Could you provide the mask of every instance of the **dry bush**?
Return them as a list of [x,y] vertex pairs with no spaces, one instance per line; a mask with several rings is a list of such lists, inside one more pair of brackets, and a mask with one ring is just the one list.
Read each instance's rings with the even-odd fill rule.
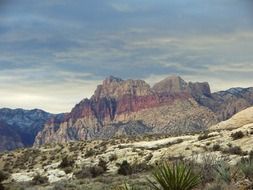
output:
[[132,173],[132,168],[130,164],[125,160],[119,165],[118,174],[123,175],[127,176],[125,175],[131,175]]
[[236,132],[231,134],[232,139],[235,140],[240,139],[244,137],[244,133],[242,131],[238,131]]
[[39,174],[37,174],[37,175],[33,177],[32,182],[33,185],[40,185],[48,183],[48,177],[44,176],[42,176]]

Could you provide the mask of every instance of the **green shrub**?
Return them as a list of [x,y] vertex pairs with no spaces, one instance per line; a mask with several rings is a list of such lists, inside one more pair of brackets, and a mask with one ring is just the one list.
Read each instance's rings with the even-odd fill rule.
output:
[[203,133],[205,134],[199,135],[198,139],[199,141],[207,139],[211,136],[208,135],[208,133]]
[[214,144],[212,149],[214,150],[212,151],[220,151],[220,145],[218,144]]
[[105,160],[100,159],[98,165],[92,166],[86,167],[88,166],[83,166],[82,169],[74,173],[74,174],[78,179],[87,178],[94,178],[101,175],[107,171],[108,170],[107,166],[107,162],[103,161]]
[[216,165],[215,170],[217,174],[217,180],[219,181],[226,182],[224,183],[230,184],[232,179],[231,170],[230,166],[225,161],[221,161]]
[[102,159],[99,159],[99,161],[98,166],[102,168],[103,168],[104,172],[108,170],[107,166],[107,162]]
[[0,170],[0,186],[0,190],[5,190],[5,189],[2,183],[1,182],[2,182],[7,179],[8,179],[9,175],[9,174]]
[[0,183],[5,180],[8,179],[9,175],[9,174],[0,170]]
[[115,154],[111,154],[109,157],[109,161],[111,162],[117,160],[117,155]]
[[253,160],[253,150],[252,150],[248,153],[249,155],[249,159],[252,160]]
[[131,175],[132,173],[132,168],[130,164],[125,160],[121,163],[123,164],[120,164],[118,171],[118,174],[123,175],[127,176],[125,175]]
[[199,174],[200,176],[201,181],[202,185],[212,182],[216,177],[216,173],[214,168],[216,167],[218,161],[216,156],[212,154],[203,154],[203,156],[201,158],[201,164],[200,162],[199,164],[198,157],[192,157],[191,159],[183,161],[191,168],[192,168],[193,172]]
[[237,146],[232,146],[227,149],[223,150],[223,153],[232,154],[239,155],[243,155],[243,151],[242,151],[241,147]]
[[185,165],[181,163],[177,163],[170,166],[170,165],[166,163],[162,165],[157,167],[157,168],[153,173],[153,177],[155,182],[148,180],[150,184],[151,189],[158,190],[190,190],[196,187],[200,184],[200,177],[192,172],[192,169],[188,166]]
[[86,151],[85,156],[87,158],[92,156],[95,155],[96,152],[92,149],[90,149]]
[[74,160],[66,156],[66,157],[63,158],[59,166],[59,168],[68,168],[73,166],[75,162]]
[[112,190],[138,190],[138,189],[132,186],[129,186],[129,185],[125,183],[126,184],[119,186],[114,187],[116,188],[112,188]]
[[234,139],[232,140],[236,140],[244,137],[244,135],[242,131],[238,131],[236,132],[231,134],[231,137]]
[[44,176],[42,176],[39,174],[37,174],[37,175],[33,177],[32,182],[33,185],[40,185],[48,183],[48,177]]
[[83,166],[82,169],[74,173],[74,175],[77,179],[90,178],[94,178],[101,175],[105,172],[103,168],[99,166],[92,166],[86,167],[88,166]]
[[238,163],[238,168],[241,170],[245,177],[246,178],[250,180],[253,180],[253,161],[252,159],[242,158],[239,164]]
[[90,167],[90,170],[89,168],[91,175],[91,177],[94,178],[103,174],[104,172],[105,174],[105,172],[104,168],[103,168],[99,166],[92,166],[94,167]]
[[215,182],[213,184],[209,184],[206,189],[207,190],[222,190],[226,189],[224,184]]
[[132,173],[138,173],[151,170],[152,168],[153,167],[149,165],[145,162],[141,162],[143,163],[135,163],[130,166],[131,168]]

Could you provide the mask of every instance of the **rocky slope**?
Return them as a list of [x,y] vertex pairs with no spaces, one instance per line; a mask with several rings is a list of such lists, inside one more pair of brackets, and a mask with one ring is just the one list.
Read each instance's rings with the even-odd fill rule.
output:
[[229,119],[221,122],[216,125],[213,126],[209,129],[214,130],[226,130],[241,128],[245,126],[246,127],[248,127],[248,125],[253,127],[253,107],[250,107],[236,114]]
[[177,76],[168,77],[151,87],[144,81],[140,80],[123,80],[112,76],[105,79],[102,84],[98,86],[93,96],[89,99],[85,99],[75,106],[69,114],[66,114],[64,118],[55,122],[48,122],[45,126],[44,130],[37,135],[34,145],[39,145],[50,142],[62,142],[103,138],[110,138],[113,136],[150,133],[181,133],[193,131],[205,130],[210,126],[228,118],[239,111],[253,105],[253,88],[245,89],[232,89],[223,92],[211,93],[209,85],[207,82],[199,83],[186,82],[181,78]]
[[16,109],[12,109],[2,108],[4,109],[0,109],[0,116],[1,134],[0,134],[2,138],[0,138],[2,142],[1,146],[0,151],[5,150],[9,150],[21,147],[27,146],[31,146],[34,142],[34,140],[38,132],[41,131],[44,125],[53,115],[49,113],[37,109],[31,110]]
[[226,91],[222,91],[214,93],[213,92],[211,96],[203,96],[198,99],[198,102],[202,105],[207,107],[213,111],[217,116],[220,121],[222,121],[228,119],[236,113],[244,109],[253,105],[253,87],[249,87],[251,88],[232,88]]
[[14,129],[10,126],[4,122],[2,121],[0,121],[0,140],[1,138],[0,145],[0,152],[7,150],[12,150],[16,148],[20,148],[24,146],[24,145],[21,140],[20,137]]
[[[127,138],[113,138],[108,140],[104,140],[69,142],[65,144],[50,144],[44,145],[38,149],[34,148],[30,149],[19,150],[5,154],[0,155],[0,170],[8,171],[10,174],[10,181],[23,182],[31,181],[35,175],[39,174],[48,177],[50,183],[65,180],[69,182],[76,179],[75,172],[86,166],[86,167],[98,164],[100,159],[106,161],[108,169],[102,181],[104,182],[99,189],[103,189],[106,185],[113,185],[112,181],[117,173],[120,164],[125,160],[132,165],[139,164],[153,166],[162,160],[174,160],[181,159],[192,160],[200,163],[204,161],[219,161],[223,159],[231,165],[235,165],[240,161],[242,157],[247,157],[252,154],[253,132],[253,122],[252,118],[253,112],[253,106],[237,114],[231,119],[214,126],[211,131],[205,133],[176,136],[171,137],[164,135],[150,135]],[[61,162],[67,154],[69,160],[73,160],[74,164],[67,170],[58,166]],[[86,183],[75,183],[89,185],[93,188],[94,183],[93,179],[88,178]],[[232,135],[239,131],[244,135],[235,139]],[[232,123],[236,128],[232,129],[229,127]],[[117,181],[119,185],[123,180]]]

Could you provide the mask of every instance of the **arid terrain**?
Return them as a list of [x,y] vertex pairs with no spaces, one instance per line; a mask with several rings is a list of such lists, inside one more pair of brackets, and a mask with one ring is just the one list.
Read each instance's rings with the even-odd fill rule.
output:
[[[250,189],[253,183],[250,178],[244,178],[244,173],[239,171],[233,173],[236,168],[240,168],[239,164],[243,158],[248,158],[253,156],[253,106],[242,111],[235,115],[230,119],[212,126],[207,131],[196,133],[191,133],[180,136],[160,135],[162,134],[126,137],[115,137],[109,140],[100,140],[73,142],[62,144],[55,143],[43,145],[39,148],[19,149],[15,151],[7,153],[2,153],[0,159],[0,169],[9,173],[9,178],[3,183],[11,189],[25,188],[26,189],[95,189],[112,189],[125,183],[125,182],[141,189],[148,188],[147,177],[151,178],[151,172],[156,165],[164,161],[172,162],[182,160],[189,162],[194,163],[197,170],[202,168],[203,184],[199,186],[199,189],[214,189],[214,186],[219,184],[221,189]],[[212,172],[212,168],[221,161],[227,164],[230,169],[231,175],[231,181],[227,182],[210,173],[205,172]],[[47,178],[38,182],[34,179],[36,175]],[[126,161],[128,167],[122,167]]]

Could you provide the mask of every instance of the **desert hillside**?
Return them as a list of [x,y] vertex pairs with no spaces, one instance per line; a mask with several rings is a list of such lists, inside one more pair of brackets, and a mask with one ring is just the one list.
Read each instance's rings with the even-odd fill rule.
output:
[[[212,130],[196,134],[189,134],[181,136],[153,135],[113,138],[110,140],[99,140],[91,141],[71,142],[64,144],[49,144],[45,145],[40,148],[22,149],[9,153],[1,154],[0,163],[0,169],[10,173],[9,179],[5,184],[12,184],[29,183],[38,174],[48,178],[48,183],[45,188],[49,188],[59,185],[58,183],[64,181],[65,185],[74,181],[76,187],[83,187],[91,189],[100,189],[103,187],[111,188],[113,186],[122,184],[126,180],[134,184],[138,184],[138,180],[142,181],[145,176],[150,176],[150,172],[156,164],[166,160],[171,162],[177,160],[193,160],[197,163],[201,163],[206,162],[206,159],[217,160],[225,160],[231,167],[236,165],[242,158],[251,156],[252,152],[253,136],[253,123],[250,119],[253,113],[253,108],[251,107],[237,114],[229,120],[212,127]],[[84,168],[91,167],[95,167],[101,164],[101,159],[106,165],[106,169],[100,177],[92,177],[90,181],[89,175]],[[118,175],[119,169],[125,161],[133,168],[130,176],[134,175],[136,179],[131,179],[131,177]],[[108,178],[113,181],[109,185],[105,182]],[[76,184],[76,180],[80,182],[86,184]],[[80,177],[80,172],[86,172]],[[237,126],[231,129],[231,125]],[[92,183],[96,184],[94,187]]]

